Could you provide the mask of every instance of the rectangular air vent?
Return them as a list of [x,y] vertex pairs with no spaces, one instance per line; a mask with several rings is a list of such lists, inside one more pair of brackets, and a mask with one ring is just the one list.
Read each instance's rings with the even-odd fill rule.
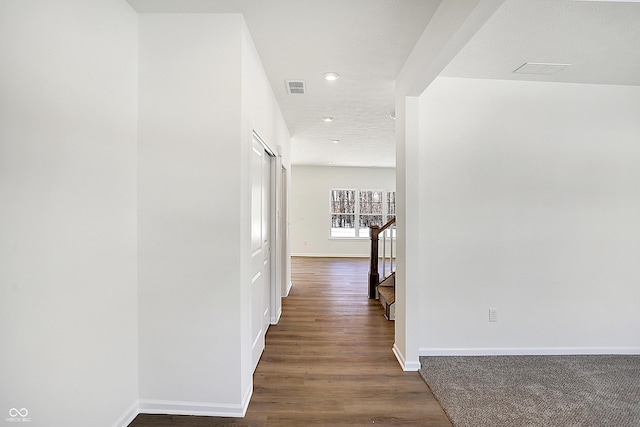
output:
[[286,80],[286,84],[288,93],[291,94],[305,94],[305,86],[304,81],[300,80]]
[[563,70],[572,64],[546,63],[539,63],[527,62],[512,72],[514,73],[525,74],[552,75],[558,72]]

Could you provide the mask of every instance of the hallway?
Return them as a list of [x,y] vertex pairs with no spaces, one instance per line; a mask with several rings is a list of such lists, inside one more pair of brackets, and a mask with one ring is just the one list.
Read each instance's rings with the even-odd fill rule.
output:
[[279,324],[271,326],[267,334],[266,347],[254,376],[254,393],[245,419],[140,414],[129,427],[212,426],[333,426],[346,425],[353,426],[390,425],[443,427],[451,425],[437,402],[417,372],[403,372],[391,350],[394,339],[394,324],[383,318],[383,310],[377,301],[367,300],[367,282],[368,260],[349,258],[292,258],[292,289],[289,296],[283,300],[283,314]]

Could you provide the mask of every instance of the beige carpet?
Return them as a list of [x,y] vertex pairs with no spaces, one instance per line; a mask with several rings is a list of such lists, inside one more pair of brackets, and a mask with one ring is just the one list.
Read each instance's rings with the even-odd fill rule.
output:
[[498,356],[466,357],[422,357],[420,373],[439,401],[455,427],[570,427],[640,427],[640,356],[614,356]]

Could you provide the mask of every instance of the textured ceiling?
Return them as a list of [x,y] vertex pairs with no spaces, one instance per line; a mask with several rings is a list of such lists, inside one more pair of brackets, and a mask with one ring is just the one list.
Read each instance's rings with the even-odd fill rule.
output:
[[[571,1],[549,0],[507,0],[445,69],[441,74],[445,76],[496,79],[525,80],[595,84],[640,85],[640,3],[634,2]],[[526,62],[561,63],[572,65],[552,76],[525,74],[516,74],[512,72]]]
[[[281,108],[292,137],[292,164],[395,167],[395,122],[389,117],[394,111],[394,80],[439,4],[439,0],[128,0],[138,12],[214,12],[218,13],[239,12],[243,14]],[[286,92],[286,79],[305,80],[306,95],[291,95]],[[338,72],[341,76],[337,81],[327,82],[322,78],[323,72]],[[329,123],[321,121],[323,116],[333,116],[335,120]],[[335,139],[341,140],[336,145],[331,141]]]
[[[297,164],[395,167],[395,123],[389,116],[394,112],[395,94],[394,80],[437,7],[440,1],[410,0],[336,0],[281,2],[283,6],[294,3],[299,12],[275,27],[259,15],[244,14],[292,136],[292,162]],[[306,95],[288,95],[284,83],[284,79],[301,79],[306,82]],[[324,81],[322,74],[330,71],[337,72],[341,77],[335,82]],[[321,121],[322,116],[333,116],[335,120],[329,123]],[[341,140],[338,144],[331,143],[335,139]]]
[[[292,136],[292,164],[311,165],[394,167],[395,163],[395,122],[389,118],[394,109],[394,80],[412,49],[439,5],[441,0],[128,0],[138,12],[182,12],[243,13]],[[507,0],[444,70],[442,75],[457,77],[632,85],[640,85],[640,2],[548,0]],[[526,62],[544,62],[567,63],[571,66],[552,76],[511,73]],[[285,83],[287,79],[305,80],[306,95],[288,95]],[[322,74],[329,71],[338,72],[342,77],[333,83],[322,80]],[[326,124],[320,119],[328,114],[336,119]]]

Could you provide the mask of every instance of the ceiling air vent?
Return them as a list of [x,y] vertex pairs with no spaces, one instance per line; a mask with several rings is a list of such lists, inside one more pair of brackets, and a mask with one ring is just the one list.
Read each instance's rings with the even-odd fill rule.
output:
[[563,70],[572,64],[546,63],[539,63],[527,62],[512,72],[514,73],[525,74],[552,75],[558,72]]
[[291,94],[305,94],[305,86],[304,81],[300,80],[286,80],[286,84],[288,93]]

